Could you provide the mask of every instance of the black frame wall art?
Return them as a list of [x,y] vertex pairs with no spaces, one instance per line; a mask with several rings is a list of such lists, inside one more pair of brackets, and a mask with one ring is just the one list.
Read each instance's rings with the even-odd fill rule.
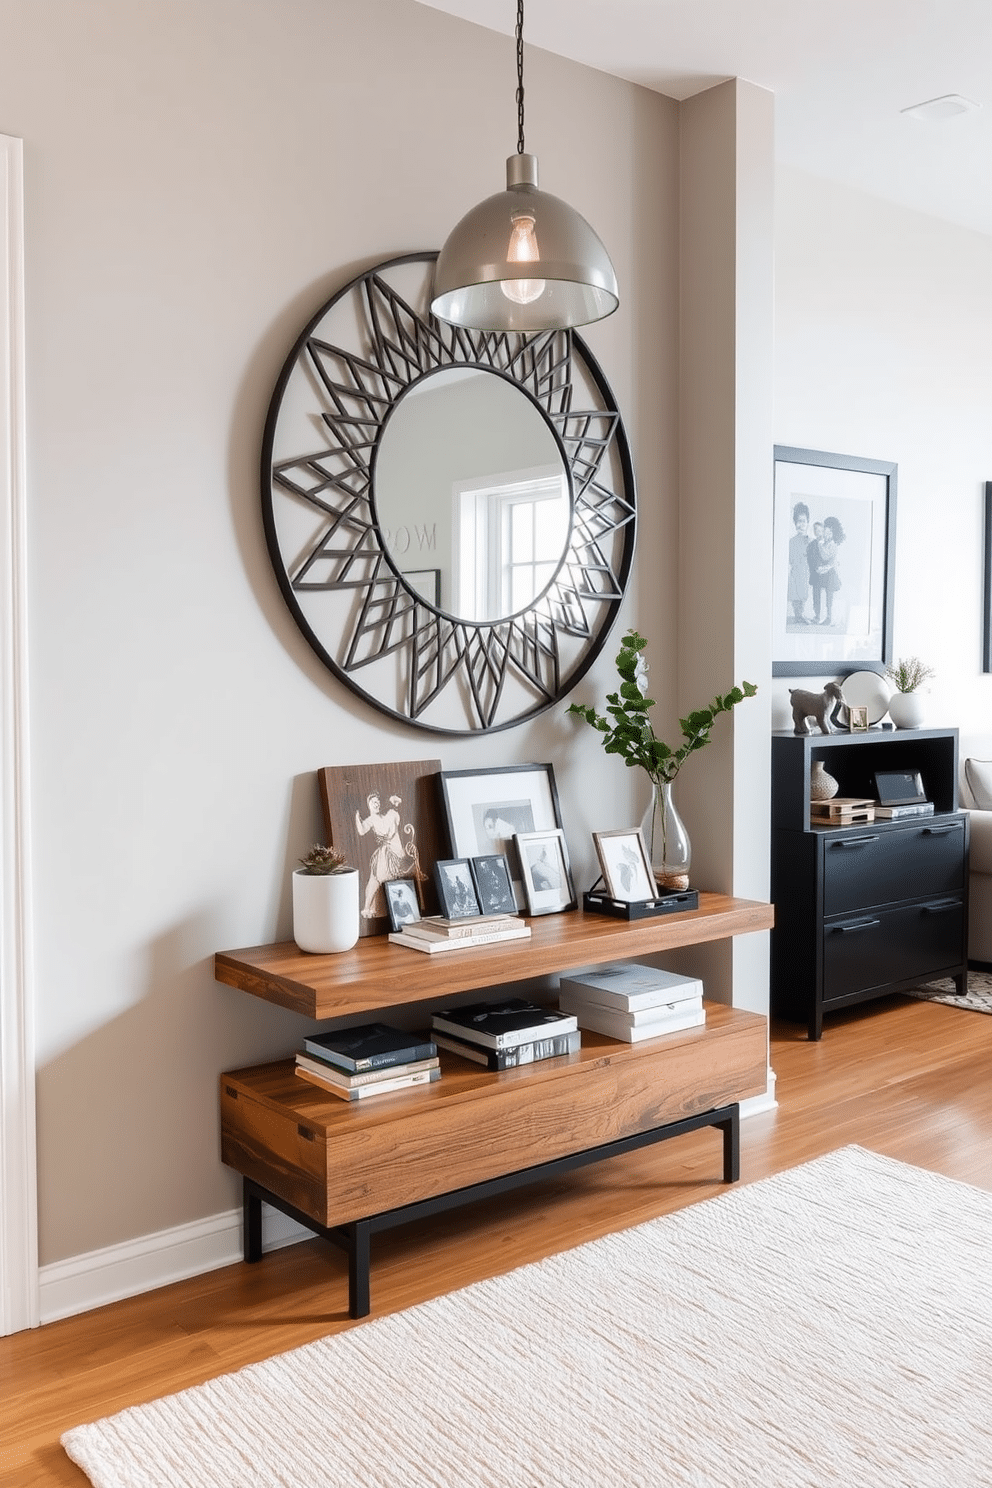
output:
[[473,857],[503,853],[507,855],[517,908],[523,910],[527,903],[514,839],[519,833],[560,829],[563,825],[552,763],[527,763],[509,766],[440,772],[441,803],[447,826],[451,853],[457,856]]
[[983,607],[983,673],[992,673],[992,481],[986,481],[985,486],[984,540],[984,584]]
[[892,462],[786,446],[774,447],[773,578],[773,676],[842,676],[857,669],[883,673],[892,656],[897,465]]

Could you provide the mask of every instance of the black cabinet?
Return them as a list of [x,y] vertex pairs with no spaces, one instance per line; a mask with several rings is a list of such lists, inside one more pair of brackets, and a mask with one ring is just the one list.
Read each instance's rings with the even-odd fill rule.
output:
[[[821,1038],[824,1013],[939,977],[953,977],[962,990],[966,984],[969,816],[957,810],[957,730],[915,730],[805,736],[775,734],[772,743],[772,845],[771,886],[776,915],[771,946],[771,1009],[776,1016],[807,1024],[809,1039]],[[935,814],[851,825],[813,824],[810,819],[810,773],[816,760],[838,781],[838,797],[875,798],[875,771],[920,772]]]

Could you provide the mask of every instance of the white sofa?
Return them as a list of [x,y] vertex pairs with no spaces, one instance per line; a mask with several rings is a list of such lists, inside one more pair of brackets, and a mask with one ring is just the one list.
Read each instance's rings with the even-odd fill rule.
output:
[[968,947],[969,962],[992,965],[992,746],[985,745],[980,756],[966,756],[962,750],[960,776],[960,805],[970,813],[969,916]]

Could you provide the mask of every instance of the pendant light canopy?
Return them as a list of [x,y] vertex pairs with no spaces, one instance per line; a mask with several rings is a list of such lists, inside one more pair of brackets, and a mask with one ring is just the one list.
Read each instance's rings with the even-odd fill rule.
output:
[[435,271],[432,311],[440,320],[479,330],[529,332],[580,326],[610,315],[620,304],[615,273],[607,251],[586,219],[560,199],[538,189],[538,159],[524,150],[523,65],[523,0],[517,3],[518,152],[507,160],[507,188],[471,209],[454,228],[440,252]]

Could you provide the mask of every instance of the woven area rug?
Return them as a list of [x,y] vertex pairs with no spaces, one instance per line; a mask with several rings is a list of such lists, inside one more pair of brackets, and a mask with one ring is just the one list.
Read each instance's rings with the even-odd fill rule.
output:
[[906,995],[921,999],[936,1001],[968,1010],[992,1014],[992,974],[978,971],[968,971],[968,992],[959,996],[953,979],[943,979],[911,989]]
[[992,1478],[992,1194],[853,1147],[848,1148],[663,1218],[334,1336],[190,1390],[66,1433],[64,1448],[99,1488],[477,1488],[989,1488]]

